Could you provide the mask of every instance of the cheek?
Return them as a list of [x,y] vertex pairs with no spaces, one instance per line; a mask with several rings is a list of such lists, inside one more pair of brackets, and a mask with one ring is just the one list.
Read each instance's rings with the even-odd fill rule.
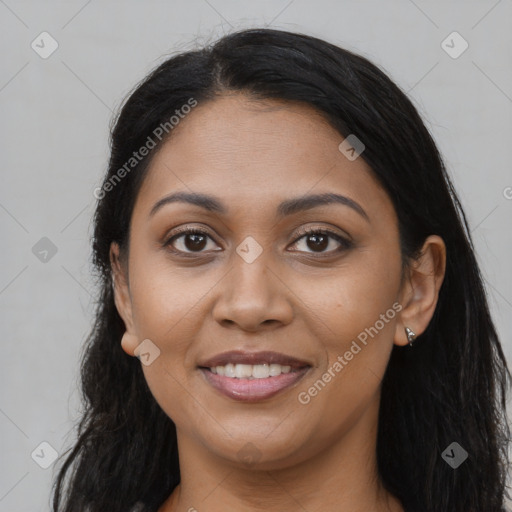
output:
[[385,283],[381,281],[378,286],[363,286],[345,287],[342,292],[332,290],[330,308],[328,303],[322,303],[322,312],[329,311],[330,316],[324,315],[321,321],[315,321],[315,335],[321,342],[321,347],[325,355],[313,378],[297,389],[296,398],[307,413],[307,418],[322,417],[324,435],[336,439],[350,428],[372,404],[378,400],[381,382],[385,372],[393,345],[393,338],[397,304]]
[[311,320],[317,318],[317,328],[323,330],[325,336],[318,339],[325,339],[329,348],[342,350],[345,344],[356,337],[379,321],[378,328],[384,332],[389,330],[389,325],[396,315],[395,310],[391,310],[385,320],[390,320],[383,325],[379,318],[391,308],[398,296],[400,280],[400,263],[390,264],[391,259],[387,259],[380,255],[367,253],[356,256],[354,264],[338,269],[325,279],[318,281],[313,285],[313,281],[308,284],[303,302],[315,314],[310,316]]
[[201,414],[201,411],[194,411],[197,404],[191,397],[189,380],[192,361],[190,356],[199,326],[198,317],[203,298],[207,290],[204,280],[185,277],[167,265],[157,262],[133,268],[131,279],[132,303],[135,326],[139,339],[150,339],[159,349],[159,355],[151,365],[142,367],[146,381],[155,399],[166,414],[177,424],[186,424],[190,419],[190,415]]
[[198,312],[204,295],[212,285],[208,286],[208,279],[193,279],[185,272],[174,269],[167,263],[161,260],[142,265],[135,264],[130,272],[132,303],[135,326],[139,335],[167,345],[172,341],[172,346],[177,350],[180,346],[180,341],[187,337],[183,334],[196,325]]
[[321,341],[325,356],[319,369],[320,378],[324,377],[332,391],[336,394],[341,393],[345,400],[354,400],[363,393],[372,393],[376,390],[385,371],[393,345],[396,317],[401,306],[397,301],[400,279],[400,259],[393,257],[367,253],[358,258],[358,262],[339,271],[320,286],[309,289],[309,298],[304,301],[313,306],[309,317],[316,338]]

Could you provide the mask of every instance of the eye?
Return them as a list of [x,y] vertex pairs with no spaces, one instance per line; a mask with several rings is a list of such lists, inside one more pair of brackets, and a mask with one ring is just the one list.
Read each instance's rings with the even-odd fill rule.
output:
[[[329,230],[321,228],[304,228],[298,231],[302,236],[295,241],[293,245],[298,245],[300,241],[305,240],[304,246],[311,248],[313,253],[318,253],[322,254],[327,253],[336,253],[350,248],[354,245],[351,241]],[[331,245],[332,240],[339,245],[338,247],[328,251],[324,251]]]
[[[349,240],[334,232],[323,228],[303,228],[299,230],[300,237],[296,239],[293,245],[298,245],[304,238],[306,248],[313,249],[309,251],[300,248],[298,252],[307,252],[321,254],[339,253],[352,247],[353,243]],[[163,245],[176,254],[187,256],[195,253],[199,254],[206,251],[208,247],[208,240],[214,241],[207,231],[197,227],[188,226],[178,229],[179,232],[170,237]],[[331,241],[339,245],[330,250],[326,251],[332,245]]]
[[172,252],[186,255],[189,254],[204,252],[203,251],[208,244],[208,239],[212,240],[207,231],[196,227],[189,227],[191,226],[179,229],[179,234],[174,235],[166,241],[164,245],[169,248]]

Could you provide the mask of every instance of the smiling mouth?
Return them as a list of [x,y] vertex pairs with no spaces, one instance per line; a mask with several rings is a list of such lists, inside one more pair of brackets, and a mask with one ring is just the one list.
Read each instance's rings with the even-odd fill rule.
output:
[[210,367],[208,368],[212,373],[231,378],[246,379],[260,379],[272,377],[276,377],[282,374],[287,374],[301,369],[303,368],[293,368],[289,365],[283,365],[275,363],[251,364],[239,364],[227,363],[229,364]]
[[225,396],[238,401],[251,402],[267,399],[293,386],[306,375],[311,367],[308,365],[292,369],[289,365],[271,364],[261,364],[253,365],[230,363],[224,366],[208,367],[198,367],[208,384]]

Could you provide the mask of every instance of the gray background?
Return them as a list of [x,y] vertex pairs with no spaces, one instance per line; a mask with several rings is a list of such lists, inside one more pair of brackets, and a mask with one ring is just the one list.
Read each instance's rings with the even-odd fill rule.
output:
[[[512,201],[512,121],[511,21],[512,0],[446,1],[396,0],[392,1],[274,0],[194,0],[169,2],[89,1],[48,2],[0,0],[0,35],[2,46],[0,85],[2,159],[0,198],[0,229],[4,246],[0,271],[0,301],[3,355],[0,394],[0,510],[12,512],[47,511],[55,463],[43,470],[34,460],[47,461],[50,451],[39,444],[46,441],[60,453],[73,442],[72,426],[79,415],[78,376],[80,349],[92,321],[94,285],[89,272],[91,217],[96,203],[93,194],[106,167],[108,152],[108,127],[113,113],[131,87],[170,53],[189,49],[236,29],[264,25],[311,34],[360,53],[379,65],[411,96],[440,147],[468,215],[493,314],[509,361],[512,356],[512,274],[510,269]],[[467,50],[455,59],[447,53],[441,43],[455,30],[470,44]],[[31,42],[49,50],[50,40],[40,41],[45,30],[58,42],[58,49],[45,60],[31,48]],[[45,255],[32,248],[43,237],[49,238],[58,252]],[[462,50],[462,40],[448,38],[452,54]]]

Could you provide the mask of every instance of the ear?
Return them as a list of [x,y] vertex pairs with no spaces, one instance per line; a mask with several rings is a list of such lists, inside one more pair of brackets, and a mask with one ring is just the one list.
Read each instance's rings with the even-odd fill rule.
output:
[[128,271],[127,264],[121,260],[119,246],[116,242],[112,242],[110,248],[110,258],[112,273],[112,282],[114,293],[115,304],[118,312],[124,322],[126,331],[123,336],[121,343],[123,350],[131,356],[135,356],[134,352],[139,343],[136,334],[134,326],[133,317],[132,306],[128,281]]
[[445,276],[446,260],[446,249],[443,239],[436,235],[431,235],[425,241],[418,259],[414,260],[408,275],[402,286],[399,301],[403,308],[400,312],[397,322],[394,340],[396,345],[404,346],[409,343],[404,328],[408,327],[418,336],[425,331],[434,313],[438,301],[439,291]]

